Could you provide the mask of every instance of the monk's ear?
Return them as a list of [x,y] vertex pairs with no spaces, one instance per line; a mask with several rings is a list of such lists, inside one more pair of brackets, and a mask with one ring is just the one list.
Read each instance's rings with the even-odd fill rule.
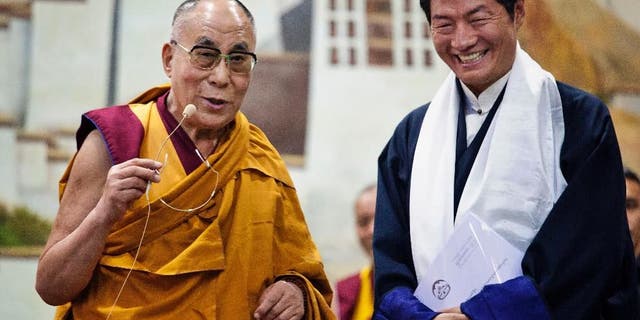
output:
[[162,48],[162,57],[163,69],[167,77],[171,78],[172,70],[172,62],[174,55],[173,47],[169,43],[165,43]]
[[514,8],[514,23],[517,31],[520,27],[521,27],[524,22],[525,14],[525,0],[516,0]]

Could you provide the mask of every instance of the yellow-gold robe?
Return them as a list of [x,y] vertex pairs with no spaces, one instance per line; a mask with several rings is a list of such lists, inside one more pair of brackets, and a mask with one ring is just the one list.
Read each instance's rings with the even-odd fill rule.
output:
[[[150,213],[147,228],[137,261],[113,310],[112,319],[251,319],[263,290],[281,277],[294,276],[306,284],[306,319],[334,319],[330,306],[332,294],[317,250],[311,238],[292,182],[281,158],[260,129],[249,123],[245,116],[239,111],[227,137],[207,159],[214,170],[210,170],[203,163],[187,175],[171,139],[163,146],[159,161],[163,162],[166,154],[167,163],[162,170],[160,183],[151,185],[150,193]],[[66,313],[73,312],[73,319],[106,319],[133,261],[148,214],[147,200],[143,195],[113,228],[109,236],[101,259],[89,284],[75,300],[58,308],[55,319],[64,319]],[[122,121],[131,121],[130,117],[115,116],[105,117],[116,121],[95,121],[95,115],[89,115],[91,122],[101,131],[111,155],[116,150],[111,139],[118,130],[130,135],[140,135],[138,158],[156,158],[162,142],[168,135],[157,106],[164,103],[162,98],[169,88],[165,86],[152,89],[125,106],[116,107],[122,112],[135,115],[142,130],[128,130]],[[207,201],[218,180],[216,195],[201,210],[189,213],[176,211],[161,203],[160,198],[176,208],[191,208]],[[72,160],[60,183],[61,197],[73,163]],[[115,163],[127,160],[112,155]]]

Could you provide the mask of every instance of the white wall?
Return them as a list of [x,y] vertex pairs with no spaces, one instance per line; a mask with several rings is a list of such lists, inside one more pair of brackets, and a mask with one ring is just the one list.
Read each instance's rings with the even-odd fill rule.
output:
[[[0,103],[0,114],[9,115],[13,113],[11,107],[13,98],[11,98],[12,94],[9,89],[9,85],[10,73],[8,69],[10,64],[9,60],[10,58],[10,54],[9,50],[0,50],[0,97],[3,97],[4,102]],[[4,28],[0,27],[0,43],[8,44],[9,40],[9,28]],[[2,47],[10,48],[6,45]]]
[[28,92],[28,69],[30,61],[30,38],[31,24],[29,20],[18,18],[12,18],[9,25],[8,52],[9,53],[7,71],[9,77],[7,83],[7,100],[5,101],[9,114],[19,121],[21,121],[25,111],[26,107]]
[[0,152],[0,177],[2,177],[2,183],[0,183],[0,202],[8,205],[17,203],[19,201],[17,189],[18,184],[17,173],[16,174],[17,166],[16,129],[13,126],[5,125],[0,125],[0,146],[2,146],[2,152]]
[[27,83],[26,66],[28,62],[28,52],[27,52],[29,24],[27,20],[11,17],[7,28],[0,28],[0,59],[0,113],[15,120],[20,118],[21,107],[25,107],[24,104],[26,93]]
[[117,78],[117,92],[115,104],[124,104],[148,88],[169,81],[162,69],[161,53],[162,45],[169,40],[171,20],[174,12],[180,1],[166,0],[155,0],[152,6],[148,0],[125,0],[121,2],[120,27]]
[[618,94],[613,97],[611,102],[608,105],[624,109],[635,113],[640,115],[640,95],[626,94]]
[[48,154],[47,142],[44,137],[40,138],[33,137],[25,138],[18,137],[17,154],[17,163],[15,167],[17,171],[19,199],[19,204],[24,205],[45,217],[50,218],[56,213],[57,203],[46,200],[52,198],[53,194],[51,193],[47,160]]
[[600,5],[611,10],[612,12],[616,14],[630,26],[634,28],[636,31],[640,32],[640,19],[638,19],[638,14],[640,10],[640,2],[637,0],[596,0]]
[[80,114],[89,109],[106,104],[108,83],[108,69],[110,45],[112,0],[88,0],[86,1],[34,1],[32,8],[33,38],[29,93],[29,101],[26,126],[27,130],[66,127],[78,127]]
[[40,207],[34,207],[37,211],[39,213],[50,221],[53,221],[57,213],[59,200],[58,196],[59,188],[59,182],[67,167],[68,161],[60,159],[50,159],[47,163],[47,187],[39,197],[41,201]]

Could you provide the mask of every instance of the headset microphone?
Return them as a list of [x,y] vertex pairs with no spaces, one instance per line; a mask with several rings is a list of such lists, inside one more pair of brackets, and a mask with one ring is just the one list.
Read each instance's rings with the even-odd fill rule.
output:
[[196,106],[193,104],[189,104],[185,106],[185,107],[182,114],[184,118],[188,118],[192,116],[197,110]]

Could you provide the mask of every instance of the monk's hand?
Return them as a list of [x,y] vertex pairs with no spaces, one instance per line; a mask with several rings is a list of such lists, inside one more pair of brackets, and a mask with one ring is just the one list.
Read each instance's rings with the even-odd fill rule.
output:
[[442,310],[441,310],[439,315],[434,318],[434,320],[469,320],[469,319],[466,315],[462,313],[460,307],[452,307],[454,308],[450,308]]
[[143,159],[135,158],[113,166],[109,169],[104,187],[102,196],[98,202],[97,207],[101,207],[106,214],[104,218],[107,222],[112,224],[119,220],[132,203],[143,195],[146,191],[148,182],[160,182],[160,176],[158,170],[162,167],[162,163],[149,159]]
[[270,320],[274,319],[281,320],[296,320],[301,319],[304,315],[304,297],[300,288],[294,284],[283,280],[279,280],[265,289],[258,302],[258,306],[254,313],[254,318],[260,320]]

